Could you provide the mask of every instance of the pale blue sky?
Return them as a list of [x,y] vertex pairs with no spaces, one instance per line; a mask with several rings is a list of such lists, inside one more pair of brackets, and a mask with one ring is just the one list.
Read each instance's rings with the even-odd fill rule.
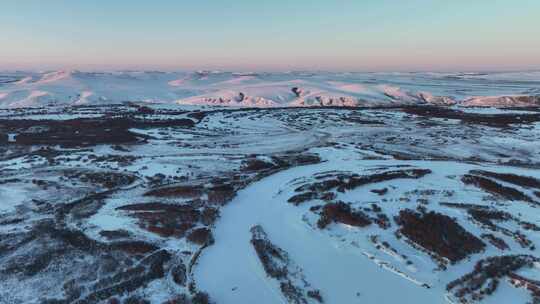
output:
[[107,69],[142,68],[168,69],[291,70],[291,69],[369,71],[386,70],[483,70],[540,69],[540,1],[536,0],[326,0],[221,1],[199,0],[186,1],[160,0],[147,1],[123,0],[1,0],[0,5],[0,69],[25,68],[56,68]]

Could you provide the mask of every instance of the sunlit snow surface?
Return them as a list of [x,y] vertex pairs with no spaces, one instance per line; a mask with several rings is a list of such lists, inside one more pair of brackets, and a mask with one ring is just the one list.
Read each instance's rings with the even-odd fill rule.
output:
[[109,72],[54,71],[50,72],[0,72],[0,106],[5,108],[42,106],[51,104],[62,105],[76,105],[118,103],[126,101],[141,101],[155,103],[167,103],[253,107],[310,106],[384,106],[400,104],[459,104],[465,106],[496,106],[503,107],[540,105],[540,72],[472,73],[340,73],[318,72],[256,73],[238,73],[211,71],[189,72],[141,72],[135,71]]
[[[319,303],[315,298],[304,297],[296,302],[287,297],[280,284],[288,280],[304,294],[317,289],[325,303],[461,303],[453,290],[447,291],[447,284],[474,270],[475,264],[485,258],[517,254],[538,257],[540,210],[540,179],[540,115],[533,107],[521,110],[450,107],[438,108],[383,108],[379,109],[319,108],[248,109],[210,106],[139,103],[0,109],[0,303],[180,303],[182,295],[188,300],[205,291],[214,303]],[[451,218],[486,246],[453,263],[437,260],[433,253],[399,235],[400,225],[395,218],[403,211],[434,212]],[[112,92],[101,77],[124,79],[124,85],[142,77],[150,83],[165,83],[154,93],[167,94],[187,83],[206,82],[200,89],[227,81],[228,85],[257,83],[261,77],[280,83],[286,75],[296,82],[338,87],[337,81],[357,84],[339,84],[342,89],[359,95],[378,87],[362,83],[379,74],[306,75],[302,74],[227,75],[210,73],[193,81],[193,74],[129,73],[91,76]],[[455,84],[438,90],[459,90],[459,86],[478,81],[471,96],[488,91],[491,96],[510,89],[493,85],[500,78],[516,82],[510,87],[516,95],[526,86],[511,74],[491,75],[387,74],[402,88],[412,89],[416,78]],[[314,196],[296,205],[288,202],[306,186],[341,175],[369,177],[402,170],[430,170],[418,178],[375,179],[352,189],[329,189],[333,196]],[[324,205],[342,202],[374,218],[373,204],[387,217],[389,226],[385,228],[373,223],[364,227],[335,222],[321,228],[318,224]],[[258,224],[265,230],[269,241],[287,253],[289,274],[278,280],[267,273],[251,242],[251,229]],[[516,288],[505,273],[492,295],[468,303],[525,303],[533,298],[525,287]],[[62,81],[96,92],[76,81],[79,73],[58,73],[47,75],[32,75],[0,87],[4,92],[25,85],[50,86]],[[512,219],[496,221],[498,231],[473,220],[468,210],[447,204],[471,204],[511,214]],[[522,177],[517,183],[488,176],[503,192],[464,183],[464,175],[485,176],[479,171]],[[511,272],[537,282],[540,277],[540,262]],[[199,229],[210,230],[214,242],[187,237]],[[507,243],[508,249],[501,249],[489,242],[484,234],[491,234]],[[219,210],[219,218],[203,219],[202,212]],[[510,188],[523,195],[513,199],[507,196]],[[158,192],[176,186],[177,193]],[[534,87],[533,72],[525,82]],[[452,95],[447,91],[437,91],[436,95]],[[127,88],[117,94],[132,94]],[[448,242],[443,234],[439,242]]]

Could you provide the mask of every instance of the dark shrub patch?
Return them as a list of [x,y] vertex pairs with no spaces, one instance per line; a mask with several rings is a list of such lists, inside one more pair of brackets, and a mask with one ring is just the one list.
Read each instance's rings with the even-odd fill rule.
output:
[[320,303],[324,303],[324,302],[319,290],[311,290],[307,292],[307,296],[316,300]]
[[204,292],[197,292],[193,298],[192,299],[192,304],[210,304],[210,298],[208,294]]
[[145,106],[140,106],[139,108],[138,106],[137,112],[141,114],[154,114],[155,112],[155,110],[149,107]]
[[113,239],[126,238],[130,236],[130,234],[128,231],[124,230],[102,230],[104,231],[100,231],[99,233],[101,236],[111,240]]
[[163,303],[161,304],[192,304],[191,300],[189,299],[187,295],[183,294],[178,296],[177,296],[174,298]]
[[136,204],[128,205],[117,208],[119,210],[128,211],[130,216],[138,219],[138,225],[142,228],[159,235],[163,237],[170,237],[172,236],[181,237],[197,223],[201,220],[201,212],[191,206],[185,205],[177,205],[158,203],[144,203],[140,204]]
[[361,186],[374,183],[378,183],[391,180],[398,179],[417,179],[431,173],[432,171],[428,169],[409,169],[405,170],[389,171],[366,176],[354,177],[349,180],[349,182],[342,186],[347,190],[351,190]]
[[490,177],[496,179],[523,187],[530,188],[535,188],[540,189],[540,180],[532,177],[518,175],[514,174],[506,173],[500,173],[492,172],[481,170],[472,170],[469,174],[477,175],[481,175],[486,177]]
[[199,228],[191,231],[187,236],[187,238],[190,242],[201,245],[209,244],[213,242],[213,239],[212,234],[210,230],[206,228]]
[[398,179],[417,179],[431,173],[431,170],[427,169],[408,169],[404,170],[399,170],[389,171],[368,175],[360,176],[356,174],[345,174],[343,173],[326,176],[324,176],[325,180],[301,186],[294,190],[296,192],[308,191],[315,192],[326,192],[337,188],[338,191],[343,192],[346,190],[352,190],[360,186]]
[[131,175],[114,172],[66,172],[65,175],[69,178],[77,178],[83,182],[94,184],[98,184],[105,188],[110,189],[130,185],[137,179]]
[[110,248],[120,250],[127,252],[131,254],[147,254],[151,252],[155,251],[159,249],[157,246],[141,241],[124,241],[122,242],[118,242],[110,244]]
[[349,205],[342,202],[335,203],[326,204],[323,208],[319,219],[317,224],[320,229],[323,229],[333,222],[341,223],[357,227],[364,227],[369,225],[372,223],[370,219],[367,215],[360,211],[354,210]]
[[321,161],[320,157],[318,155],[312,154],[300,154],[302,155],[298,155],[291,161],[293,164],[294,165],[304,165],[320,163]]
[[[107,299],[115,296],[128,294],[138,289],[152,281],[164,277],[164,264],[171,260],[171,255],[166,250],[160,250],[141,260],[138,266],[127,269],[111,277],[103,278],[97,281],[96,283],[89,287],[91,291],[85,297],[80,299],[77,303],[100,303]],[[132,302],[136,304],[141,302]],[[140,298],[135,298],[139,300]]]
[[144,194],[144,196],[167,197],[172,197],[193,198],[200,197],[203,193],[203,188],[200,186],[173,186],[175,187],[170,187],[151,190]]
[[214,223],[219,216],[219,209],[210,207],[208,207],[202,210],[202,216],[201,220],[203,224],[208,226]]
[[286,252],[269,241],[265,232],[261,226],[254,226],[251,230],[252,235],[251,242],[263,266],[267,275],[273,278],[280,279],[286,278],[288,274],[287,265],[289,260]]
[[472,218],[485,225],[492,227],[495,225],[491,220],[501,221],[505,221],[513,219],[510,214],[503,211],[487,209],[475,208],[469,208],[468,211]]
[[376,194],[377,194],[381,196],[387,193],[388,192],[388,188],[383,188],[381,189],[373,189],[369,191]]
[[256,159],[253,159],[246,161],[244,165],[243,166],[243,170],[248,171],[258,171],[270,169],[274,168],[276,166],[272,163],[263,161],[264,160]]
[[187,279],[186,270],[186,266],[182,263],[180,263],[172,268],[171,271],[172,276],[175,283],[181,286],[185,286],[186,284]]
[[516,189],[509,187],[504,186],[498,183],[486,178],[478,176],[468,174],[462,177],[462,182],[467,185],[473,185],[487,192],[498,196],[508,200],[513,200],[531,202],[533,201],[530,198],[521,192]]
[[[473,271],[451,282],[447,286],[447,290],[451,292],[456,297],[465,303],[469,303],[468,300],[479,301],[495,292],[498,286],[499,280],[507,276],[513,276],[515,271],[525,267],[529,268],[533,267],[533,263],[540,261],[538,258],[525,255],[512,255],[508,256],[490,257],[479,261],[475,266]],[[531,289],[531,293],[533,297],[540,296]]]
[[293,196],[288,199],[288,202],[293,204],[295,205],[299,205],[304,202],[317,199],[318,196],[316,192],[307,192],[299,194]]
[[207,113],[205,112],[193,112],[188,114],[188,117],[196,119],[196,120],[200,121],[206,117]]
[[150,304],[150,301],[143,299],[137,296],[131,296],[123,301],[123,304]]
[[469,204],[458,204],[444,203],[445,206],[456,208],[461,208],[466,210],[473,220],[483,225],[483,228],[487,228],[493,231],[501,232],[505,235],[513,238],[524,248],[529,247],[532,251],[534,247],[533,243],[523,234],[519,230],[515,231],[494,223],[497,222],[514,221],[526,230],[540,231],[540,227],[533,223],[522,221],[506,212],[491,208],[486,206]]
[[399,232],[406,236],[412,241],[429,251],[437,254],[448,259],[452,262],[456,262],[465,258],[469,255],[483,251],[485,244],[479,239],[464,229],[453,219],[445,215],[433,212],[422,214],[417,213],[411,210],[402,210],[395,219],[396,223],[401,226]]
[[303,304],[307,303],[302,292],[297,286],[293,285],[291,281],[289,280],[290,281],[281,282],[280,284],[280,288],[282,293],[287,299],[289,303],[294,304]]
[[234,198],[236,194],[236,190],[234,186],[230,184],[225,184],[221,185],[217,185],[207,189],[207,197],[208,202],[214,204],[223,205],[227,203]]
[[481,237],[488,240],[492,245],[501,250],[508,250],[509,248],[509,247],[506,242],[502,239],[497,237],[492,234],[482,234]]
[[462,123],[487,125],[493,127],[500,127],[502,128],[507,127],[511,124],[529,124],[540,120],[540,114],[487,114],[469,113],[444,107],[426,106],[409,106],[402,109],[406,113],[421,116],[437,118],[456,119],[461,121]]

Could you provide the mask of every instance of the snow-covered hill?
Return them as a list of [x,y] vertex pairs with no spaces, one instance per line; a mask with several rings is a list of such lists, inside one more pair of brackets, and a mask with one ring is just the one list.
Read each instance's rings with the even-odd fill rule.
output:
[[129,101],[246,107],[333,106],[387,106],[409,104],[423,104],[508,107],[519,106],[540,106],[540,72],[492,73],[488,74],[472,73],[332,73],[328,72],[246,73],[219,72],[215,71],[183,72],[131,71],[117,72],[54,71],[50,72],[0,72],[0,108],[33,107],[52,105],[108,104]]

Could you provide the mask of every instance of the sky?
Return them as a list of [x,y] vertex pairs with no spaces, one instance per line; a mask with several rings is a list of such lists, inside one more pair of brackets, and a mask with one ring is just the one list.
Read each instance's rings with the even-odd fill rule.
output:
[[266,0],[158,0],[148,1],[126,0],[1,0],[0,5],[0,69],[146,69],[179,70],[208,69],[237,70],[426,71],[540,70],[540,0],[363,0]]

